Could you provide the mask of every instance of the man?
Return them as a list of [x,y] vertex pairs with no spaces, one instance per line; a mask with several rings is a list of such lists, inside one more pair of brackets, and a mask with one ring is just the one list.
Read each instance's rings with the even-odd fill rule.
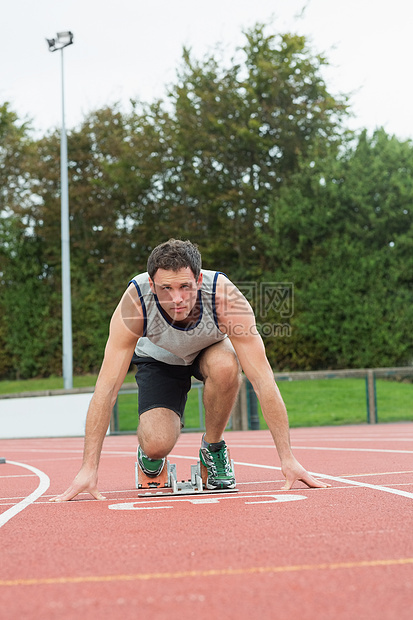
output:
[[205,431],[200,448],[200,459],[208,470],[207,489],[235,488],[235,480],[228,456],[223,434],[239,389],[242,369],[253,386],[277,449],[286,481],[283,489],[290,489],[298,479],[311,487],[325,487],[330,486],[315,479],[298,463],[291,451],[287,413],[265,353],[264,345],[256,327],[254,314],[248,302],[223,273],[201,270],[201,255],[192,242],[171,239],[153,250],[148,260],[147,273],[140,274],[131,281],[112,317],[104,358],[87,416],[82,467],[69,488],[51,501],[67,501],[84,491],[99,500],[105,499],[98,489],[98,469],[102,446],[116,399],[132,360],[137,366],[139,424],[138,429],[138,464],[148,476],[156,476],[162,471],[167,456],[173,448],[181,432],[181,422],[192,375],[204,381]]

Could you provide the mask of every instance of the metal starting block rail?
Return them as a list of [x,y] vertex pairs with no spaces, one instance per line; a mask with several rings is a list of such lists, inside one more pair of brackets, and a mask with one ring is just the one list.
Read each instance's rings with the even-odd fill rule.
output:
[[[215,489],[211,490],[206,488],[206,478],[207,474],[206,470],[199,461],[195,464],[191,465],[191,480],[177,481],[176,465],[172,464],[167,461],[160,475],[156,477],[150,477],[145,475],[139,466],[138,462],[135,463],[135,478],[136,488],[143,491],[145,489],[146,492],[138,493],[139,497],[156,497],[190,495],[205,493],[219,493],[238,492],[238,488],[230,489]],[[235,467],[232,460],[232,468]]]

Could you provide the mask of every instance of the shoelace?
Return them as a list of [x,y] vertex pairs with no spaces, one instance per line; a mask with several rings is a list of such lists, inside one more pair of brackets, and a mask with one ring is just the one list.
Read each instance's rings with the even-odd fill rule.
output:
[[214,474],[218,474],[230,475],[230,467],[228,462],[227,451],[225,445],[222,449],[217,452],[211,452],[215,468]]

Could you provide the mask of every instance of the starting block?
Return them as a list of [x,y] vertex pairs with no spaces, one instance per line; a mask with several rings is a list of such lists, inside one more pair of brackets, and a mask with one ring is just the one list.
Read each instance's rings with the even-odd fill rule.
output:
[[[207,471],[204,465],[199,461],[195,464],[191,465],[191,478],[186,481],[177,481],[176,465],[171,463],[167,460],[159,476],[153,477],[147,476],[140,468],[138,462],[135,462],[135,483],[137,489],[147,491],[144,493],[139,493],[139,497],[151,497],[189,495],[204,493],[219,493],[238,492],[238,488],[228,489],[217,489],[211,490],[206,488],[207,476]],[[234,470],[234,464],[231,460],[232,469]]]

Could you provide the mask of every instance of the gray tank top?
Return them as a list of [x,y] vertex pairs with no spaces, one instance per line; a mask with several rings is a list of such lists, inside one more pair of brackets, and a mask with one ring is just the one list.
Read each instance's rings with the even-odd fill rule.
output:
[[200,315],[196,324],[186,328],[175,326],[161,310],[157,296],[151,291],[147,272],[135,276],[131,281],[137,290],[142,306],[144,317],[144,330],[143,335],[138,341],[134,352],[137,357],[148,357],[172,365],[190,365],[201,351],[213,344],[223,340],[227,337],[218,327],[215,305],[216,282],[220,272],[202,270],[203,278],[201,288],[198,292],[198,300],[200,304]]

